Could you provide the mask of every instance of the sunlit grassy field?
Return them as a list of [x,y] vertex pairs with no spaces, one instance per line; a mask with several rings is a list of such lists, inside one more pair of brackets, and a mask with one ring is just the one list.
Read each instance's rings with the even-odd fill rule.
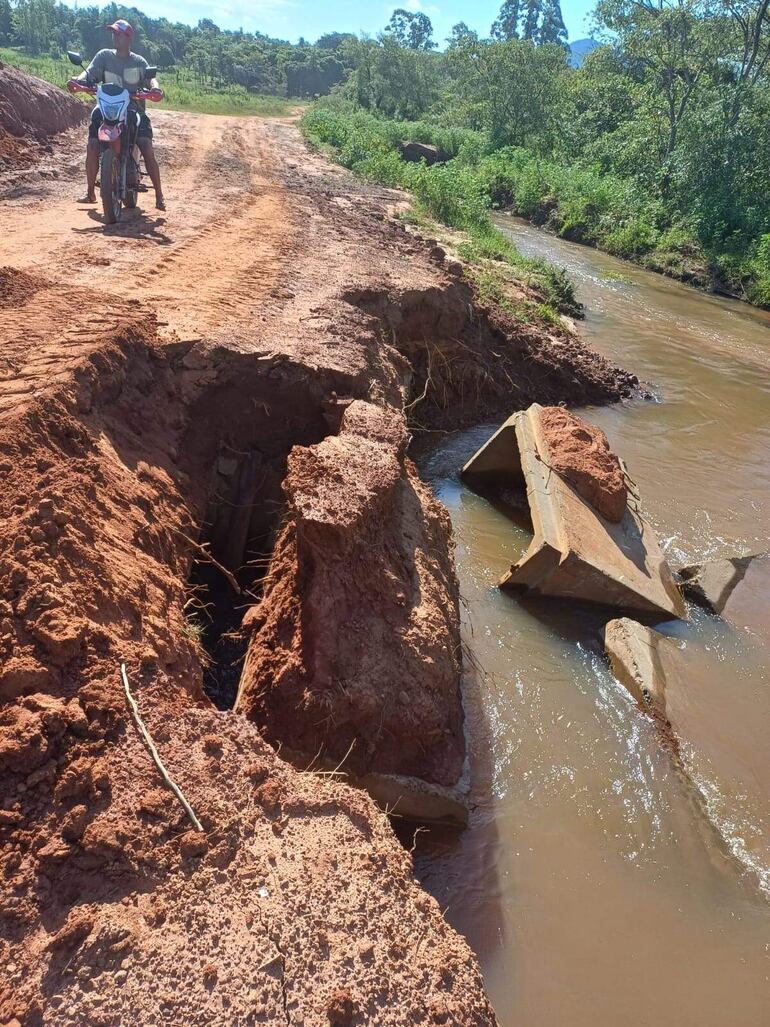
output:
[[[245,88],[238,85],[218,87],[200,85],[189,70],[184,68],[173,68],[158,75],[167,97],[160,106],[168,109],[233,116],[282,116],[301,105],[301,101],[281,97],[249,93]],[[55,59],[49,56],[31,56],[16,48],[0,48],[0,61],[16,67],[63,88],[70,77],[78,73],[65,56],[60,59]]]

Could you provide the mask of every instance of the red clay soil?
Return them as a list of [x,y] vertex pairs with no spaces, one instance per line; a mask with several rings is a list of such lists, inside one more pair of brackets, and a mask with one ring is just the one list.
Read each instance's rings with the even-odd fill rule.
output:
[[[328,778],[298,773],[282,761],[245,718],[217,713],[202,693],[200,650],[183,612],[190,561],[191,516],[205,500],[206,474],[194,485],[179,467],[178,441],[189,429],[173,347],[156,347],[150,321],[104,338],[76,365],[69,387],[53,387],[5,415],[0,436],[3,474],[1,592],[0,758],[3,786],[0,922],[0,951],[6,971],[0,994],[0,1023],[40,1024],[383,1023],[443,1022],[494,1023],[474,960],[412,878],[410,861],[369,799]],[[165,788],[131,720],[117,669],[125,659],[139,707],[165,762],[201,819],[205,834],[194,833],[175,799]]]
[[236,709],[258,722],[269,737],[300,753],[347,757],[345,766],[354,771],[400,772],[448,785],[460,778],[464,755],[462,709],[459,700],[460,658],[458,588],[452,561],[451,527],[447,513],[431,496],[406,457],[407,433],[400,413],[356,400],[344,413],[340,433],[311,448],[294,448],[283,485],[289,513],[276,545],[262,603],[249,612],[246,624],[253,633]]
[[13,268],[0,266],[0,309],[21,306],[30,300],[45,283],[41,278]]
[[[473,954],[413,879],[410,858],[370,799],[338,779],[296,769],[282,758],[284,747],[306,755],[349,756],[356,769],[406,771],[444,782],[457,776],[463,755],[457,601],[448,518],[416,476],[406,453],[408,415],[448,422],[512,400],[507,377],[526,364],[526,396],[619,398],[631,381],[576,343],[554,348],[546,337],[505,335],[462,277],[448,272],[426,244],[386,217],[394,194],[359,186],[307,152],[289,124],[169,115],[156,120],[166,142],[176,214],[135,217],[108,233],[70,202],[77,180],[41,184],[39,197],[0,207],[5,262],[36,281],[36,293],[19,294],[0,316],[0,936],[0,1023],[34,1027],[272,1024],[494,1025]],[[200,543],[251,591],[228,594],[227,605],[245,613],[250,644],[239,712],[218,713],[204,691],[201,619],[214,597],[189,585],[192,566],[209,560]],[[119,678],[121,662],[161,757],[202,822],[196,833],[140,739]],[[261,596],[241,566],[277,537]],[[70,259],[84,231],[82,258]],[[154,276],[129,273],[151,263]]]
[[10,168],[17,169],[34,164],[39,154],[39,148],[36,143],[14,137],[0,126],[0,171],[4,171]]
[[62,90],[10,66],[0,63],[0,176],[14,179],[13,172],[25,171],[35,166],[44,158],[53,154],[52,142],[55,136],[85,122],[88,112],[86,105],[74,99]]
[[625,477],[618,458],[611,450],[606,436],[602,430],[560,407],[548,407],[543,410],[541,422],[549,451],[550,466],[575,487],[578,493],[609,521],[619,524],[626,511],[628,497]]
[[20,139],[31,138],[41,142],[52,136],[86,122],[88,110],[86,105],[76,100],[61,89],[7,65],[0,63],[0,128],[10,135]]

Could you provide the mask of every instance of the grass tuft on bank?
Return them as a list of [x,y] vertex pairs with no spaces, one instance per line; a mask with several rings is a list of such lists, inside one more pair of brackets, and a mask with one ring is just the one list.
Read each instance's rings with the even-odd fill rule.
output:
[[[225,116],[252,116],[275,117],[288,115],[302,102],[283,97],[250,93],[243,87],[236,85],[217,87],[200,85],[189,70],[182,68],[172,68],[160,73],[159,77],[167,98],[157,107],[194,113],[214,114]],[[64,89],[70,77],[79,73],[65,56],[58,60],[49,56],[32,56],[17,48],[0,48],[0,62],[10,65]],[[91,102],[87,96],[85,102]]]

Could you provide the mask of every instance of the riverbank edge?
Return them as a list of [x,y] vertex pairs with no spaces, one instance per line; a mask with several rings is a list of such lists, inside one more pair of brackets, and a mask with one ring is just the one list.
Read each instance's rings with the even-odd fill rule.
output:
[[665,253],[670,251],[653,251],[636,260],[629,256],[620,255],[582,238],[560,233],[557,229],[549,226],[548,221],[525,215],[513,205],[495,209],[492,216],[506,216],[516,218],[557,239],[587,248],[611,257],[616,260],[678,282],[704,293],[738,301],[760,310],[770,309],[770,304],[765,305],[753,302],[745,295],[731,289],[716,269],[712,269],[703,261],[696,261],[679,269],[674,265],[659,259]]

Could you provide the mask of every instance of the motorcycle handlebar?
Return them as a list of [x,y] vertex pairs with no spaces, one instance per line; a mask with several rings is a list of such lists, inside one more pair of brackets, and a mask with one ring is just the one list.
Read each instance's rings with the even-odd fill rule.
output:
[[[140,90],[129,94],[132,100],[159,102],[163,100],[163,91],[159,89],[152,89],[150,90]],[[96,96],[97,88],[75,80],[71,80],[67,85],[72,93],[80,92]]]
[[96,88],[85,84],[74,79],[72,79],[67,83],[68,89],[71,93],[82,92],[92,95],[96,95]]
[[145,100],[153,102],[161,102],[164,95],[162,89],[152,89],[150,90],[144,90],[130,94],[133,99]]

